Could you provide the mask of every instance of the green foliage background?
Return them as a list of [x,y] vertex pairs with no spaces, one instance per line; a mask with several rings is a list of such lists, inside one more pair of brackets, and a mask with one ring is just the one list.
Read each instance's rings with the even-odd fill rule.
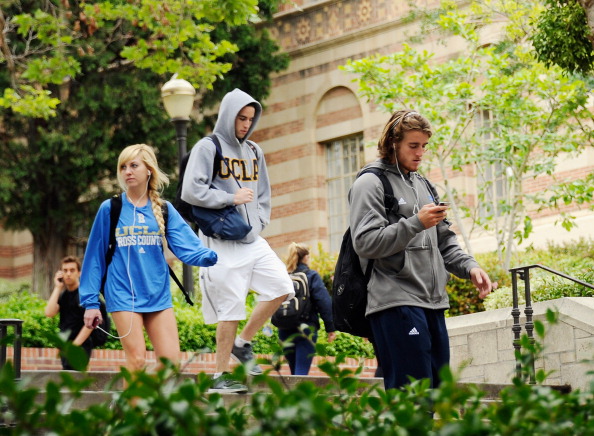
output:
[[545,7],[536,21],[536,30],[531,39],[538,59],[549,67],[556,65],[570,73],[579,73],[587,75],[592,71],[594,64],[594,53],[592,45],[590,30],[587,24],[586,13],[582,5],[576,0],[544,0]]
[[[464,435],[472,436],[531,435],[556,436],[590,435],[594,433],[594,422],[591,418],[594,403],[593,386],[585,390],[562,391],[542,384],[547,376],[543,368],[535,372],[534,384],[528,383],[531,373],[525,364],[542,354],[542,346],[524,336],[521,344],[526,351],[517,356],[523,364],[521,373],[498,392],[486,392],[479,386],[460,382],[449,367],[440,370],[441,385],[431,389],[428,380],[413,381],[402,389],[385,390],[375,381],[366,382],[360,378],[361,368],[354,371],[340,369],[344,356],[340,356],[335,362],[326,361],[319,366],[327,375],[326,383],[314,383],[305,379],[290,387],[282,378],[273,378],[274,372],[254,377],[246,377],[245,368],[238,366],[231,376],[250,387],[253,394],[225,400],[220,394],[207,392],[213,382],[210,375],[203,373],[191,378],[180,376],[178,370],[168,363],[154,375],[144,372],[132,374],[124,369],[114,377],[113,383],[126,382],[123,390],[114,390],[112,385],[105,387],[105,399],[83,408],[72,407],[74,398],[84,395],[84,390],[97,389],[96,381],[82,373],[80,378],[64,373],[43,387],[16,379],[10,362],[0,369],[0,426],[10,435],[52,434],[70,436],[83,434],[103,435],[156,434],[179,435],[198,434],[208,436],[262,435],[363,436],[379,435],[392,436],[441,436]],[[69,349],[62,340],[61,347],[68,357],[77,357],[82,366],[85,354],[74,356],[76,349]],[[536,321],[535,330],[540,341],[545,333],[543,323]],[[547,312],[547,323],[556,323],[556,314]]]
[[[522,253],[521,260],[516,266],[539,264],[553,269],[587,283],[594,284],[594,242],[585,238],[564,244],[550,244],[543,250],[529,249]],[[530,269],[530,277],[531,299],[533,303],[566,297],[594,297],[594,290],[560,277],[538,268]],[[512,307],[512,285],[508,282],[493,292],[486,298],[484,303],[485,309],[489,310]],[[519,305],[525,304],[523,281],[518,282]]]
[[[4,1],[1,12],[6,21],[5,40],[11,42],[0,53],[0,171],[0,221],[6,230],[29,230],[33,236],[34,250],[33,291],[46,296],[59,261],[74,243],[82,248],[99,203],[119,190],[115,181],[117,156],[125,146],[145,142],[157,149],[160,168],[173,177],[171,187],[163,193],[166,198],[174,198],[178,149],[173,128],[161,102],[160,89],[174,71],[197,87],[196,108],[199,113],[209,112],[229,90],[239,87],[260,101],[270,93],[270,75],[287,67],[289,60],[266,31],[254,24],[271,18],[278,4],[278,0],[239,0],[187,2],[180,0],[112,0],[47,2],[42,0]],[[210,116],[189,125],[188,144],[193,145],[215,121]],[[44,95],[46,99],[30,100],[35,95]]]
[[[23,343],[25,347],[56,347],[52,339],[58,331],[58,318],[46,318],[44,314],[45,301],[37,295],[31,293],[28,284],[2,281],[0,285],[0,318],[18,318],[24,320]],[[510,273],[500,269],[495,252],[477,255],[477,260],[499,286],[484,302],[477,297],[477,292],[470,281],[452,277],[447,286],[451,306],[447,316],[455,316],[504,307],[511,307]],[[580,240],[562,244],[550,244],[544,249],[530,248],[516,255],[514,265],[518,266],[536,263],[544,265],[587,282],[594,283],[594,242],[590,240]],[[204,324],[201,309],[201,294],[198,284],[199,268],[194,268],[196,291],[194,298],[195,306],[189,306],[173,282],[171,286],[182,351],[196,351],[215,350],[215,338],[216,326]],[[568,296],[594,296],[592,290],[565,280],[559,280],[535,270],[532,281],[533,301],[541,301]],[[318,344],[331,356],[373,357],[373,348],[367,340],[339,332],[335,341],[329,344],[322,322],[322,329],[319,333]],[[311,267],[319,271],[326,281],[332,276],[336,256],[320,248],[318,254],[312,257]],[[254,351],[258,354],[272,354],[279,342],[276,328],[269,324],[272,334],[267,336],[262,330],[255,336]],[[103,349],[122,349],[119,340],[110,337]],[[248,296],[248,315],[256,304],[255,295]],[[177,263],[175,267],[179,276],[181,264]],[[112,334],[116,336],[115,327],[112,322]],[[147,348],[151,348],[147,337]],[[244,325],[245,321],[240,323],[240,328]]]

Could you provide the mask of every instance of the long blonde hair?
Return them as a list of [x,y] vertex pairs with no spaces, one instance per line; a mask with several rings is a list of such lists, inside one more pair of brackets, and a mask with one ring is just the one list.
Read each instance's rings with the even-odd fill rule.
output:
[[160,233],[164,238],[165,234],[165,224],[162,209],[164,202],[160,195],[164,188],[169,185],[169,177],[163,172],[159,168],[155,152],[151,146],[144,144],[134,144],[123,149],[118,158],[117,171],[117,178],[119,184],[125,192],[127,187],[120,170],[121,166],[125,163],[139,157],[151,173],[147,189],[149,198],[151,199],[152,210],[160,229]]
[[286,261],[287,271],[291,273],[296,270],[297,266],[302,260],[305,256],[309,254],[309,248],[304,244],[292,242],[288,248],[288,252]]

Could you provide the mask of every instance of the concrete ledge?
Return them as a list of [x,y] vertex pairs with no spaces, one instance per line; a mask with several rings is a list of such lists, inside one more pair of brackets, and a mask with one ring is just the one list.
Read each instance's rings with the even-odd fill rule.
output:
[[[545,323],[544,353],[535,363],[536,369],[542,369],[550,373],[544,383],[559,386],[569,385],[574,389],[589,389],[594,377],[587,372],[594,370],[594,299],[587,297],[573,297],[533,303],[533,319]],[[515,374],[516,365],[513,346],[514,338],[512,330],[513,320],[510,307],[496,310],[450,318],[446,321],[451,343],[451,367],[459,373],[461,382],[484,383],[509,383]],[[558,323],[551,325],[547,323],[545,315],[549,309],[558,313]],[[520,323],[524,334],[525,317],[524,312],[525,306],[521,306]]]

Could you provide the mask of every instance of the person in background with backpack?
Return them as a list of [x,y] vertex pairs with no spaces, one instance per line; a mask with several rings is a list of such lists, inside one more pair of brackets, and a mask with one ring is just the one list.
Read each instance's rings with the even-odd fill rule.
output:
[[[61,269],[56,272],[54,276],[54,287],[45,308],[45,315],[48,317],[53,317],[59,314],[59,328],[61,332],[69,331],[69,335],[68,339],[75,345],[82,347],[90,359],[92,354],[92,349],[99,344],[94,343],[92,336],[94,330],[86,327],[83,321],[84,309],[79,306],[79,283],[81,271],[81,264],[79,259],[74,256],[65,256],[61,262]],[[64,370],[73,370],[72,366],[68,362],[65,357],[61,357],[62,366]],[[104,308],[103,302],[99,304]]]
[[[146,346],[143,332],[145,328],[158,360],[165,358],[175,363],[179,362],[180,352],[179,338],[170,289],[169,270],[164,254],[164,243],[182,262],[197,266],[213,266],[217,260],[217,255],[213,250],[203,247],[200,240],[171,204],[160,197],[160,192],[169,182],[167,175],[160,170],[153,148],[144,144],[127,146],[120,154],[117,165],[118,181],[124,192],[121,196],[122,206],[115,230],[116,247],[108,267],[106,258],[109,248],[112,199],[101,204],[91,230],[83,263],[80,290],[80,305],[85,308],[84,323],[87,328],[92,328],[102,317],[99,307],[99,295],[105,275],[104,292],[106,305],[116,326],[126,357],[126,368],[133,372],[144,368],[146,356]],[[168,219],[165,223],[164,208]]]
[[[310,302],[308,312],[303,314],[301,322],[293,328],[278,328],[279,338],[285,346],[283,350],[291,371],[291,375],[308,375],[315,352],[315,347],[320,327],[319,317],[321,316],[327,333],[328,343],[333,342],[336,336],[332,315],[331,298],[318,272],[309,268],[309,250],[307,246],[293,242],[289,247],[286,262],[288,273],[303,272],[307,278]],[[304,328],[300,324],[305,324],[308,326]]]
[[[212,138],[203,138],[192,148],[184,175],[181,197],[183,201],[195,206],[212,209],[221,209],[235,204],[245,222],[251,226],[251,230],[243,238],[236,240],[208,237],[200,230],[200,236],[205,245],[218,253],[219,261],[215,266],[202,269],[200,275],[204,321],[208,324],[217,323],[216,340],[216,365],[211,392],[246,393],[248,388],[228,375],[230,357],[246,366],[250,375],[262,374],[262,369],[255,361],[251,341],[284,300],[291,298],[294,294],[294,288],[283,263],[260,233],[270,221],[271,205],[271,190],[263,151],[258,145],[248,140],[255,128],[262,112],[261,104],[241,90],[235,89],[225,95],[221,102],[217,120],[213,132],[220,144],[220,155]],[[246,320],[246,300],[250,288],[258,294],[258,302],[241,332],[237,335],[239,320]],[[213,163],[218,154],[224,160],[217,166],[218,172],[213,172]]]
[[370,321],[373,337],[384,374],[384,388],[400,388],[409,382],[409,377],[416,379],[429,378],[432,388],[439,385],[439,370],[450,361],[449,340],[445,320],[445,310],[450,307],[446,288],[450,273],[472,281],[482,299],[491,292],[492,286],[489,276],[479,266],[475,259],[462,250],[447,220],[447,206],[440,205],[434,187],[417,173],[432,134],[431,126],[427,119],[418,113],[410,110],[395,111],[384,129],[378,144],[379,159],[364,168],[375,167],[383,170],[393,188],[395,204],[388,214],[384,206],[384,189],[379,177],[372,173],[364,173],[356,179],[349,194],[351,235],[355,251],[362,259],[362,267],[365,272],[366,259],[374,259],[372,274],[368,286],[366,316]]

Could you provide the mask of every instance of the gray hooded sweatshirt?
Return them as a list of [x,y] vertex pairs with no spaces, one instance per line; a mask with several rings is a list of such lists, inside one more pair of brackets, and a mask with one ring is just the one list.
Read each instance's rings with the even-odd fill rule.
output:
[[[255,143],[246,141],[255,129],[262,112],[261,105],[248,94],[236,88],[222,99],[216,124],[213,133],[218,137],[225,162],[221,160],[219,173],[213,176],[213,165],[216,147],[210,138],[202,138],[192,148],[184,176],[181,198],[187,203],[208,208],[219,209],[234,204],[234,194],[240,188],[230,172],[235,175],[241,186],[254,190],[254,200],[244,205],[240,205],[236,207],[253,228],[249,234],[239,242],[252,243],[270,221],[271,203],[271,192],[263,150]],[[248,103],[255,106],[255,117],[247,135],[240,141],[235,135],[235,121],[238,114]]]
[[354,249],[361,258],[364,272],[368,259],[375,259],[373,270],[368,286],[368,298],[366,315],[399,306],[413,306],[431,309],[449,309],[449,300],[445,288],[451,272],[461,278],[469,278],[470,269],[479,265],[474,258],[463,251],[459,245],[455,233],[450,230],[447,222],[441,222],[436,226],[425,229],[418,217],[418,211],[424,205],[435,201],[427,182],[416,173],[401,174],[396,165],[390,165],[379,160],[364,167],[376,167],[384,169],[393,189],[396,203],[388,217],[385,212],[383,186],[377,175],[370,173],[363,174],[356,179],[349,194],[350,210],[350,226]]

